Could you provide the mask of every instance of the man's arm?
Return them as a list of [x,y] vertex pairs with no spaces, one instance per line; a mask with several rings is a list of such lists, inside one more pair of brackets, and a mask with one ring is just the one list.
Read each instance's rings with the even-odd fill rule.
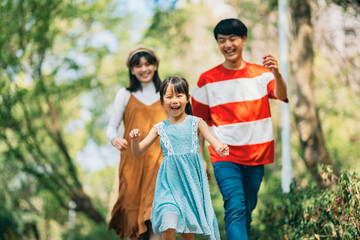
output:
[[287,98],[287,88],[286,83],[279,71],[277,60],[271,55],[265,55],[263,58],[263,65],[270,69],[274,76],[275,80],[275,87],[274,96],[278,99],[282,100],[286,100]]

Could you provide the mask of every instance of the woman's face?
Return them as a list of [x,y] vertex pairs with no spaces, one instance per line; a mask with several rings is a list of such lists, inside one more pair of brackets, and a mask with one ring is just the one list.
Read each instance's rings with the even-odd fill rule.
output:
[[136,76],[137,79],[142,83],[149,83],[153,81],[153,77],[156,70],[157,70],[157,66],[148,62],[145,57],[141,57],[138,65],[137,65],[132,68],[131,69],[131,73]]

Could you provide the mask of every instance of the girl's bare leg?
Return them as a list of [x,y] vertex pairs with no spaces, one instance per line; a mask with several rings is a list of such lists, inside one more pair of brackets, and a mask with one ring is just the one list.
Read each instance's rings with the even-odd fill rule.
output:
[[193,233],[182,233],[181,235],[181,239],[184,240],[195,240],[195,234]]
[[148,223],[149,235],[149,240],[161,240],[161,236],[155,235],[152,228],[151,222]]
[[167,230],[162,232],[161,235],[161,240],[175,240],[175,229],[167,229]]

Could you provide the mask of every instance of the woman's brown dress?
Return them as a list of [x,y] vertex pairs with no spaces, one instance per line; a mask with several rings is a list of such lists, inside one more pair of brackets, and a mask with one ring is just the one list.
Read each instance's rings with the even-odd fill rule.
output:
[[167,118],[166,112],[161,105],[160,100],[148,106],[142,103],[131,94],[130,98],[126,107],[124,115],[124,137],[128,142],[128,148],[120,153],[121,158],[119,168],[119,192],[117,200],[113,208],[107,230],[114,229],[121,240],[124,236],[132,238],[137,237],[148,231],[145,222],[150,220],[153,200],[154,196],[156,179],[159,168],[163,157],[161,151],[159,138],[143,153],[136,158],[131,152],[131,140],[129,136],[130,131],[135,128],[140,129],[140,141],[144,138],[155,124],[162,121]]

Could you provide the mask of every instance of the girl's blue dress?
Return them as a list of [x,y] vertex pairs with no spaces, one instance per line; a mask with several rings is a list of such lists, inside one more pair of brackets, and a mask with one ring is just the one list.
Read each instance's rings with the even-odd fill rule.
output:
[[217,221],[212,205],[210,196],[208,180],[203,161],[199,151],[199,141],[197,128],[200,118],[189,115],[184,122],[176,124],[172,124],[167,120],[156,124],[154,128],[157,128],[164,157],[159,170],[156,183],[151,219],[154,233],[160,235],[164,231],[170,228],[174,229],[178,233],[194,233],[208,239],[215,240],[220,239]]

